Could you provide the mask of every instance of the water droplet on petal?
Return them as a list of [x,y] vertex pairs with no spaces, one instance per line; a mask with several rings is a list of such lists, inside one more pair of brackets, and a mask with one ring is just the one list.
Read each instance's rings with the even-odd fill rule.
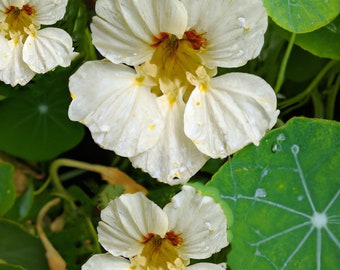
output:
[[108,125],[102,125],[100,129],[102,132],[108,132],[110,130],[110,126]]
[[246,27],[246,21],[244,17],[239,17],[238,20],[239,24],[244,28]]

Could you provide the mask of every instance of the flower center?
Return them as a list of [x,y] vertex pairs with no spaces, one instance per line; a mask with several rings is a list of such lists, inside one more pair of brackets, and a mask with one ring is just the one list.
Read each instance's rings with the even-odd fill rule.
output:
[[159,35],[151,46],[155,48],[155,51],[149,63],[148,62],[145,66],[155,65],[154,73],[148,72],[146,67],[145,72],[152,76],[159,86],[157,91],[153,91],[157,96],[164,94],[168,96],[170,100],[175,100],[181,88],[185,90],[183,92],[184,100],[186,95],[190,94],[194,87],[187,81],[187,72],[194,74],[198,67],[202,65],[202,60],[200,56],[201,51],[203,51],[207,44],[207,40],[202,36],[205,34],[199,34],[194,30],[190,30],[185,32],[182,39],[178,39],[177,36],[169,34],[164,32]]
[[35,11],[30,5],[26,4],[25,3],[21,9],[17,7],[13,6],[9,6],[6,10],[5,14],[7,15],[4,22],[8,25],[8,34],[6,37],[9,39],[11,33],[17,33],[21,35],[27,36],[25,29],[29,29],[32,23],[32,15],[34,15]]
[[158,235],[148,234],[142,244],[144,244],[144,248],[141,254],[135,257],[130,261],[135,265],[137,269],[150,270],[164,269],[168,269],[172,267],[171,269],[185,269],[185,265],[189,262],[178,257],[178,248],[182,243],[182,238],[178,235],[171,231],[162,238]]

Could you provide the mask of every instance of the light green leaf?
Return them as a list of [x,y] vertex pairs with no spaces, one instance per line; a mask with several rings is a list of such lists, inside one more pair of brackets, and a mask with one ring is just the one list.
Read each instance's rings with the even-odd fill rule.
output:
[[23,267],[28,270],[38,270],[49,269],[45,257],[45,251],[40,241],[35,237],[25,231],[20,225],[15,223],[8,220],[0,219],[0,261],[4,261],[11,264],[19,265]]
[[319,57],[335,59],[340,60],[340,15],[336,19],[326,26],[320,29],[310,33],[304,34],[300,34],[296,36],[295,43],[304,49]]
[[0,149],[11,154],[25,159],[37,161],[46,160],[53,158],[78,144],[83,136],[84,130],[82,126],[75,122],[70,121],[68,117],[68,107],[71,100],[68,88],[68,79],[74,70],[74,66],[67,69],[63,68],[59,68],[55,71],[40,76],[36,76],[35,80],[25,87],[15,91],[6,99],[0,102]]
[[222,197],[230,206],[234,215],[234,224],[231,229],[234,235],[227,263],[233,269],[283,269],[287,270],[326,269],[340,269],[340,140],[340,124],[336,122],[323,120],[315,120],[304,118],[293,118],[283,127],[272,131],[265,136],[258,147],[250,145],[233,156],[231,160],[216,174],[208,185],[219,189]]
[[24,220],[27,216],[32,206],[34,197],[33,193],[34,191],[34,187],[31,181],[30,181],[28,185],[28,187],[25,193],[16,199],[15,203],[14,204],[10,210],[6,213],[5,217],[12,220],[20,221]]
[[340,10],[340,1],[338,0],[317,1],[305,0],[290,0],[286,1],[278,0],[264,0],[264,4],[267,9],[269,15],[273,20],[276,23],[283,28],[291,32],[300,33],[305,33],[313,31],[322,27],[329,23],[339,14]]
[[13,175],[14,167],[9,164],[4,163],[0,163],[0,216],[4,215],[13,205],[15,201],[15,192],[16,194],[14,183]]

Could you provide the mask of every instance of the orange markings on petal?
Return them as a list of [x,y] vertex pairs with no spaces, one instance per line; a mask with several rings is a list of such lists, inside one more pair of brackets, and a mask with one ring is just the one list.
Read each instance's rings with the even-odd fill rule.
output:
[[25,4],[22,9],[23,10],[29,15],[32,15],[34,13],[34,9],[30,6],[27,4]]
[[174,231],[169,231],[168,233],[167,231],[165,238],[171,241],[171,242],[173,246],[177,246],[183,243],[183,239],[178,235],[173,232]]
[[170,36],[170,34],[165,32],[161,32],[158,37],[154,37],[153,40],[154,38],[154,42],[155,43],[151,44],[151,47],[156,48],[165,40],[169,38]]
[[198,50],[202,48],[205,48],[207,44],[207,39],[205,38],[200,34],[199,34],[194,30],[189,30],[184,33],[183,39],[188,40],[191,44],[191,45],[194,50]]
[[147,234],[149,235],[143,236],[143,241],[140,243],[145,244],[146,244],[153,238],[154,238],[155,235],[152,233]]

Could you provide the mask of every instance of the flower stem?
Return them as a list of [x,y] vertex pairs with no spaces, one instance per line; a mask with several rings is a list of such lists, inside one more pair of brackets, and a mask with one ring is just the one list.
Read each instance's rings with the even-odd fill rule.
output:
[[275,87],[274,89],[277,94],[280,90],[284,81],[285,77],[286,70],[289,58],[295,41],[296,34],[294,33],[293,32],[289,41],[288,45],[281,63],[278,76]]

